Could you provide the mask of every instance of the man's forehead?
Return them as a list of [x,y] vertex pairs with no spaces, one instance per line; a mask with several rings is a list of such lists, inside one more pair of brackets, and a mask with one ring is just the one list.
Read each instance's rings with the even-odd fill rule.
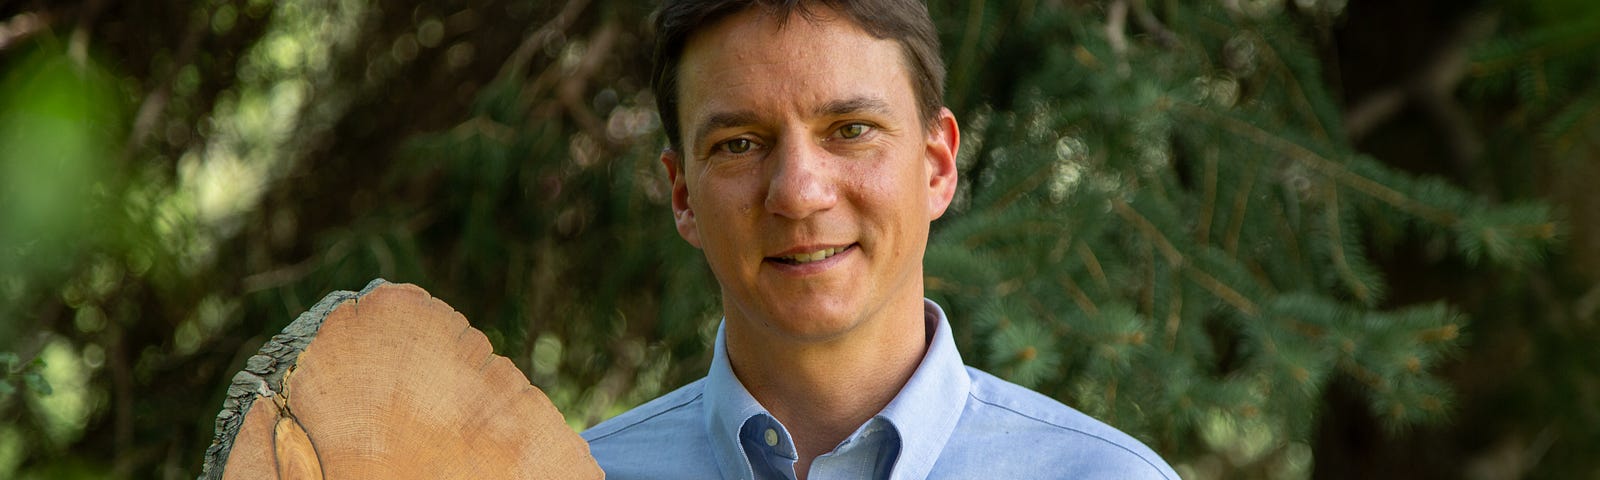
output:
[[796,26],[803,28],[812,28],[829,26],[852,29],[865,33],[853,20],[826,4],[814,5],[798,2],[792,7],[786,8],[764,5],[759,2],[753,2],[745,8],[720,16],[693,29],[685,40],[691,44],[697,37],[715,37],[736,29],[757,29],[769,32],[777,32]]

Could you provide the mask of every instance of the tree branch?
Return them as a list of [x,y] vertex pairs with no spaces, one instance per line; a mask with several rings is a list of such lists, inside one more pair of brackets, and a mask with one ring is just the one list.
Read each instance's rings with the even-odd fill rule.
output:
[[1174,276],[1171,278],[1171,288],[1175,291],[1169,297],[1169,303],[1165,328],[1166,338],[1165,347],[1167,351],[1171,352],[1175,350],[1176,340],[1182,321],[1183,298],[1181,281]]
[[[128,351],[121,324],[114,320],[109,322],[108,336],[109,340],[108,359],[107,363],[113,380],[114,402],[113,442],[115,458],[120,459],[129,458],[134,445],[134,390],[132,369],[133,359]],[[124,464],[118,462],[119,469],[125,469]]]
[[[965,85],[970,75],[971,66],[976,59],[979,33],[982,29],[982,21],[985,4],[984,0],[975,0],[968,3],[969,7],[967,21],[963,34],[961,45],[950,72],[959,78],[950,79],[949,85]],[[965,100],[961,97],[966,89],[956,88],[951,93],[951,105],[959,105]]]
[[1451,154],[1452,165],[1461,178],[1472,181],[1476,189],[1494,195],[1493,185],[1469,177],[1467,172],[1472,172],[1484,148],[1466,110],[1453,95],[1468,72],[1478,67],[1470,65],[1470,49],[1491,32],[1497,18],[1491,15],[1477,15],[1460,21],[1446,41],[1436,50],[1428,62],[1396,83],[1370,94],[1345,110],[1344,121],[1347,138],[1353,143],[1358,142],[1400,112],[1409,104],[1415,104],[1433,120],[1433,125],[1440,131]]
[[1099,313],[1099,309],[1088,296],[1069,275],[1065,274],[1057,275],[1058,281],[1071,297],[1076,304],[1090,317],[1097,317]]
[[1134,225],[1136,229],[1161,251],[1163,256],[1172,266],[1183,270],[1188,278],[1248,316],[1254,317],[1261,311],[1254,303],[1236,290],[1204,271],[1188,263],[1184,255],[1175,248],[1171,243],[1150,221],[1124,202],[1112,199],[1113,210],[1126,221]]
[[619,148],[607,132],[605,124],[586,104],[583,97],[588,85],[589,80],[597,70],[603,60],[609,56],[619,36],[619,29],[614,21],[607,21],[595,35],[583,58],[574,70],[562,81],[557,94],[561,103],[583,130],[608,150],[614,151]]
[[1080,241],[1077,244],[1079,254],[1088,268],[1092,276],[1101,288],[1109,288],[1109,281],[1097,257],[1090,248],[1087,243]]
[[1351,293],[1361,302],[1369,305],[1374,302],[1372,290],[1361,282],[1347,260],[1344,248],[1343,236],[1340,219],[1338,192],[1338,188],[1326,188],[1328,205],[1326,215],[1329,231],[1332,260],[1336,267],[1339,276],[1350,288]]
[[1222,115],[1189,104],[1177,103],[1177,110],[1186,113],[1191,117],[1224,129],[1247,138],[1285,157],[1301,162],[1312,169],[1337,181],[1345,186],[1389,204],[1400,210],[1443,226],[1452,226],[1460,219],[1452,212],[1421,203],[1394,189],[1350,171],[1339,164],[1295,143],[1278,137],[1248,122]]
[[70,57],[80,65],[86,65],[88,61],[88,48],[93,22],[105,5],[105,0],[89,0],[77,19],[78,20],[70,38],[68,51]]
[[39,33],[48,29],[55,19],[55,15],[48,12],[39,13],[25,12],[14,16],[4,22],[0,22],[0,51],[4,51],[12,45],[18,44]]
[[1202,201],[1202,208],[1195,237],[1196,241],[1202,243],[1209,243],[1210,231],[1216,205],[1218,174],[1218,160],[1215,155],[1205,155],[1204,161]]
[[1150,33],[1163,48],[1170,48],[1177,44],[1177,37],[1158,20],[1148,6],[1146,0],[1132,0],[1132,8],[1141,28]]
[[1231,211],[1228,228],[1223,239],[1223,247],[1225,252],[1232,256],[1236,256],[1238,242],[1242,232],[1245,214],[1257,175],[1254,170],[1243,174],[1243,185],[1236,189]]
[[173,81],[181,70],[190,64],[204,35],[209,29],[208,20],[213,14],[193,16],[171,64],[161,76],[159,80],[141,102],[137,112],[122,154],[124,161],[136,151],[153,129],[155,123],[159,120],[170,100]]
[[1130,68],[1126,60],[1127,43],[1125,33],[1126,18],[1129,7],[1126,0],[1114,0],[1109,6],[1105,28],[1105,33],[1114,53],[1117,58],[1117,72],[1125,76],[1129,73]]
[[1326,127],[1318,116],[1309,96],[1301,85],[1299,79],[1293,75],[1293,71],[1278,53],[1273,44],[1264,37],[1259,35],[1253,35],[1254,41],[1261,46],[1260,50],[1265,58],[1273,65],[1272,69],[1288,87],[1290,91],[1289,97],[1298,106],[1297,110],[1301,113],[1308,125],[1313,128],[1315,133],[1319,139],[1326,140],[1330,138]]
[[531,61],[535,53],[541,50],[554,39],[560,38],[586,6],[590,3],[590,0],[570,0],[557,15],[545,24],[528,35],[524,39],[502,67],[496,78],[507,80],[521,76],[525,72],[527,64]]

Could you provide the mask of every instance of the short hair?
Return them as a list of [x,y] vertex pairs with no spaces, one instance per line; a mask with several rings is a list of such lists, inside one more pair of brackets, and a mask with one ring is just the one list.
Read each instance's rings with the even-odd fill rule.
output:
[[[926,5],[919,0],[815,0],[849,20],[875,38],[895,40],[900,45],[925,128],[936,118],[943,104],[945,66],[940,56],[940,42]],[[682,129],[678,119],[678,69],[687,40],[697,31],[727,17],[755,6],[765,7],[783,22],[796,12],[809,21],[817,17],[803,0],[666,0],[654,16],[655,42],[651,79],[661,121],[672,150],[682,152]]]

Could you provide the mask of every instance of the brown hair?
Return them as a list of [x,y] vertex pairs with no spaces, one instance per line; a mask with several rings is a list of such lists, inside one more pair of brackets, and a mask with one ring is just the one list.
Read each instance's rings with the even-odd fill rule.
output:
[[[920,0],[820,0],[821,4],[837,12],[876,38],[895,40],[900,44],[925,126],[936,118],[943,103],[945,67],[941,58],[938,36],[926,6]],[[762,6],[781,19],[788,19],[791,13],[798,13],[809,21],[816,17],[801,0],[666,0],[655,16],[654,23],[656,40],[651,77],[661,121],[672,149],[681,152],[681,127],[678,121],[677,70],[688,38],[696,31],[734,14],[755,6]]]

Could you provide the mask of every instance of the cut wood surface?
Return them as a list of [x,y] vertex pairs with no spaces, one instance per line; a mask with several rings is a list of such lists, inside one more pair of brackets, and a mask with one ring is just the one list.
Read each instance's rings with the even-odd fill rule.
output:
[[573,479],[604,478],[584,442],[566,423],[548,399],[507,359],[494,354],[486,337],[449,306],[416,286],[375,281],[360,293],[334,292],[266,344],[235,378],[217,421],[217,436],[206,456],[203,479],[528,478]]

